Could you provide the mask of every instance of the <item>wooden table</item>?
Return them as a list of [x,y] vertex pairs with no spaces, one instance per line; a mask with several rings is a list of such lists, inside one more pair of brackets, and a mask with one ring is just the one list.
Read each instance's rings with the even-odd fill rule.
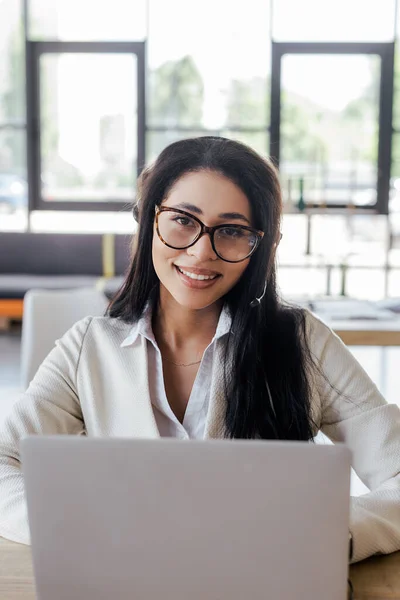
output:
[[34,600],[35,596],[31,555],[31,551],[30,547],[11,542],[0,537],[0,600]]
[[330,321],[325,319],[327,323],[333,329],[346,345],[375,346],[400,346],[400,319],[386,320],[388,321],[378,320],[348,320],[338,321],[334,320]]
[[[350,574],[354,587],[356,600],[400,600],[400,552],[386,556],[372,558],[357,564],[351,567]],[[0,537],[0,600],[34,600],[35,597],[30,547],[13,543]]]

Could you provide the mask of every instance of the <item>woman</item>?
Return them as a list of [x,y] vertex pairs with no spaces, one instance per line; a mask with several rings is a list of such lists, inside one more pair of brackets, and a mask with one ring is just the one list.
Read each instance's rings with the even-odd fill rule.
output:
[[210,437],[311,440],[320,429],[334,441],[346,442],[353,451],[354,467],[371,492],[363,497],[353,498],[350,527],[354,542],[354,562],[374,553],[387,553],[400,549],[400,411],[396,405],[388,405],[356,360],[332,331],[307,311],[286,305],[277,298],[275,271],[275,251],[280,239],[281,192],[275,167],[242,144],[222,138],[204,137],[176,142],[163,151],[154,165],[143,172],[135,213],[139,226],[134,255],[126,280],[104,318],[86,318],[72,327],[53,349],[0,431],[0,535],[29,544],[29,536],[19,453],[19,438],[30,433],[145,437],[172,436],[184,439]]

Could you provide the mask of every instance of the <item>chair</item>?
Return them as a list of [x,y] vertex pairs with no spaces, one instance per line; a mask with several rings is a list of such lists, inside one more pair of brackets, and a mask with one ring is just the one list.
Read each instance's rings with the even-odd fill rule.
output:
[[107,299],[103,293],[95,288],[83,288],[70,290],[29,290],[26,294],[24,300],[21,348],[21,381],[23,389],[27,388],[41,363],[54,346],[56,340],[60,338],[74,323],[86,316],[101,316],[105,313],[108,303]]

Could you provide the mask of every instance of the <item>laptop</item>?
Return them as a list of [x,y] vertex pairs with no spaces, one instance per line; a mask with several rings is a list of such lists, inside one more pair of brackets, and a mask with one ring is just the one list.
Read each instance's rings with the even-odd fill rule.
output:
[[184,441],[172,439],[85,438],[78,436],[29,436],[22,441],[22,463],[25,480],[37,596],[39,600],[241,600],[308,600],[312,599],[345,600],[347,588],[350,481],[350,450],[342,445],[319,445],[303,442],[242,441],[226,440]]

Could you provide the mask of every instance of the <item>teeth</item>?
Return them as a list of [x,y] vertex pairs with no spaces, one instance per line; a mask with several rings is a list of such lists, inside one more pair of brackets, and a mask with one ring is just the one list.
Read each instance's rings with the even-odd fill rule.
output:
[[209,280],[213,279],[217,277],[217,275],[211,276],[200,275],[189,272],[187,272],[182,269],[178,267],[177,267],[180,272],[184,274],[188,277],[192,279],[199,280]]

